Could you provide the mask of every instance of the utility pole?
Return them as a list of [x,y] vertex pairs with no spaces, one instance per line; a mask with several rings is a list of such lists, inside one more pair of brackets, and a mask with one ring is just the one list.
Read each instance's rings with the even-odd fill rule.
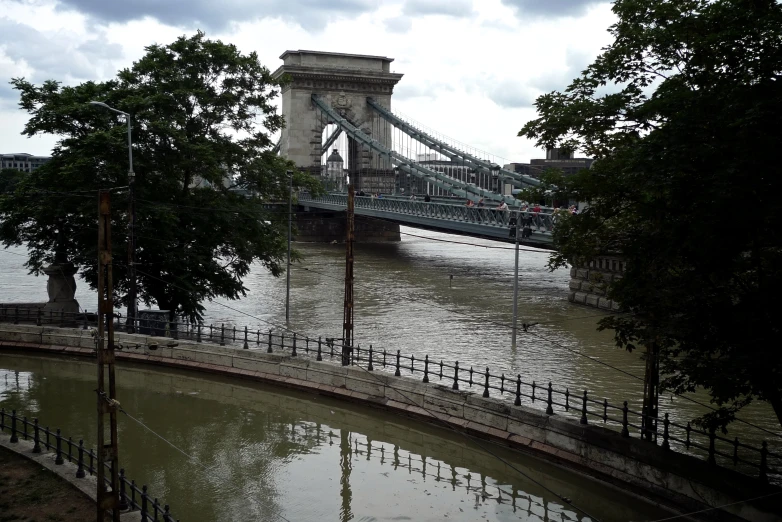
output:
[[290,282],[291,260],[291,249],[292,227],[292,187],[293,189],[292,181],[293,171],[289,170],[285,172],[289,175],[289,196],[288,219],[287,257],[286,295],[286,328],[290,328]]
[[344,298],[343,331],[342,366],[348,366],[351,362],[353,338],[353,331],[354,327],[353,323],[354,313],[353,286],[353,274],[354,256],[353,252],[354,234],[354,188],[352,182],[348,187],[348,195],[346,237],[346,268]]
[[513,304],[512,340],[512,349],[516,351],[517,341],[518,298],[518,283],[519,261],[519,231],[521,223],[521,212],[516,210],[515,225],[515,260],[514,281]]
[[91,101],[88,104],[100,107],[124,116],[127,124],[127,134],[129,165],[128,175],[129,197],[128,220],[128,277],[129,281],[127,317],[126,324],[126,331],[129,333],[135,333],[135,322],[137,315],[137,296],[134,254],[135,249],[134,232],[135,220],[134,193],[135,175],[133,167],[132,140],[132,118],[130,114],[111,107],[103,102]]
[[134,190],[135,180],[135,175],[133,167],[131,131],[131,115],[126,115],[127,123],[129,162],[128,180],[129,182],[129,207],[128,211],[129,217],[128,247],[127,248],[129,284],[129,301],[127,311],[126,329],[128,333],[135,333],[135,321],[137,317],[137,296],[135,266],[134,258],[135,244],[134,234],[135,220]]
[[[112,522],[120,522],[120,516],[117,417],[116,385],[114,367],[115,359],[114,342],[113,279],[112,267],[110,195],[109,191],[99,191],[98,272],[98,294],[97,373],[98,452],[97,459],[97,522],[104,522],[106,510],[112,510]],[[107,490],[105,478],[107,462],[111,476],[110,481],[111,489]],[[106,414],[108,414],[109,443],[106,445]],[[106,376],[108,372],[108,394],[106,390]]]
[[644,381],[644,395],[643,399],[641,433],[642,437],[650,441],[656,441],[657,435],[658,408],[659,396],[659,350],[656,341],[652,341],[647,345],[645,374]]

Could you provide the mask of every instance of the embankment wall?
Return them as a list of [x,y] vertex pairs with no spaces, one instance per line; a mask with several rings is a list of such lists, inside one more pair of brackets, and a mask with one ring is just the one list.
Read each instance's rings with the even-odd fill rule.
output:
[[[576,420],[540,411],[436,384],[425,384],[416,379],[350,366],[346,367],[302,357],[179,340],[177,346],[167,346],[168,339],[118,333],[116,341],[125,348],[116,352],[117,359],[189,369],[266,382],[353,401],[435,424],[445,423],[476,436],[545,458],[680,512],[692,512],[781,491],[775,487],[728,469],[716,467],[694,457],[673,452],[636,438],[622,438],[619,433],[598,426],[581,424]],[[94,357],[94,339],[87,330],[6,324],[0,324],[0,350],[7,350]],[[779,521],[782,510],[772,498],[735,504],[724,511],[711,511],[705,514],[708,520],[748,520],[762,522]]]

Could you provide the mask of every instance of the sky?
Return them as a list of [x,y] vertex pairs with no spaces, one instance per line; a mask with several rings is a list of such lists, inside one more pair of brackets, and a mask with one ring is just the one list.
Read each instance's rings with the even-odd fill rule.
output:
[[18,95],[8,84],[11,78],[23,77],[38,84],[50,78],[68,85],[108,79],[143,56],[146,45],[171,43],[178,37],[201,29],[211,38],[234,44],[243,52],[256,51],[262,63],[273,71],[282,63],[279,57],[284,51],[300,49],[393,57],[392,72],[405,74],[393,92],[392,110],[448,137],[493,154],[499,163],[522,162],[545,155],[532,141],[516,136],[524,124],[537,116],[533,104],[538,95],[565,88],[612,40],[606,29],[615,21],[608,2],[585,0],[0,0],[0,153],[23,152],[48,156],[58,137],[49,135],[30,138],[20,135],[29,115],[18,108]]

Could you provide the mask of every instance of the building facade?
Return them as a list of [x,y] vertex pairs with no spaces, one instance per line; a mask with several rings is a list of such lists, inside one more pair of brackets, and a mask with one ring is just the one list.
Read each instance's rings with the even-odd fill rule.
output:
[[562,170],[566,176],[572,175],[585,168],[590,168],[594,160],[590,158],[575,158],[573,152],[557,148],[547,149],[545,159],[533,159],[528,163],[509,163],[504,166],[507,170],[511,170],[517,173],[539,178],[543,172],[549,169],[554,168]]
[[0,154],[0,169],[13,169],[29,173],[35,170],[48,161],[49,161],[50,157],[44,156],[36,156],[24,153],[13,153],[9,154]]

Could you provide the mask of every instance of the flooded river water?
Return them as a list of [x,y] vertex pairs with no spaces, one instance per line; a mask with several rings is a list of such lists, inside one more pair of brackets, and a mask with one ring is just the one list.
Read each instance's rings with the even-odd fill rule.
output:
[[[471,521],[633,521],[664,519],[666,513],[642,501],[536,459],[483,442],[490,453],[460,435],[365,408],[317,396],[186,372],[123,364],[118,367],[117,383],[123,408],[189,456],[185,455],[124,415],[119,416],[120,461],[130,478],[149,486],[151,494],[169,504],[176,518],[185,522],[288,521],[292,522]],[[94,362],[0,353],[0,407],[18,410],[29,417],[40,416],[42,423],[94,447],[95,426]],[[552,491],[567,499],[594,519],[565,505]]]
[[[604,315],[601,311],[567,302],[569,273],[563,269],[552,273],[545,268],[548,252],[531,249],[520,252],[519,322],[536,323],[527,333],[519,332],[517,349],[511,349],[511,336],[514,259],[513,245],[402,227],[401,243],[355,245],[355,340],[364,348],[399,350],[422,359],[427,353],[432,360],[460,361],[460,367],[491,368],[492,373],[521,374],[523,379],[582,391],[587,388],[591,397],[621,405],[624,400],[639,411],[642,398],[643,363],[637,353],[630,354],[615,347],[610,333],[596,331],[597,321]],[[295,244],[304,259],[294,265],[291,275],[291,328],[301,336],[342,337],[345,245],[319,244]],[[285,277],[275,278],[259,267],[246,277],[247,296],[241,300],[208,302],[205,322],[265,329],[285,325]],[[0,250],[0,298],[1,302],[46,300],[46,279],[29,276],[23,268],[25,249]],[[771,434],[738,422],[731,425],[731,435],[756,444],[764,438],[779,443],[780,427],[768,406],[755,404],[743,410],[741,417],[777,435]],[[661,408],[682,424],[704,413],[704,406],[668,395],[661,398]],[[83,308],[95,310],[96,296],[78,279],[76,296]],[[708,402],[706,394],[696,394],[697,401]]]

